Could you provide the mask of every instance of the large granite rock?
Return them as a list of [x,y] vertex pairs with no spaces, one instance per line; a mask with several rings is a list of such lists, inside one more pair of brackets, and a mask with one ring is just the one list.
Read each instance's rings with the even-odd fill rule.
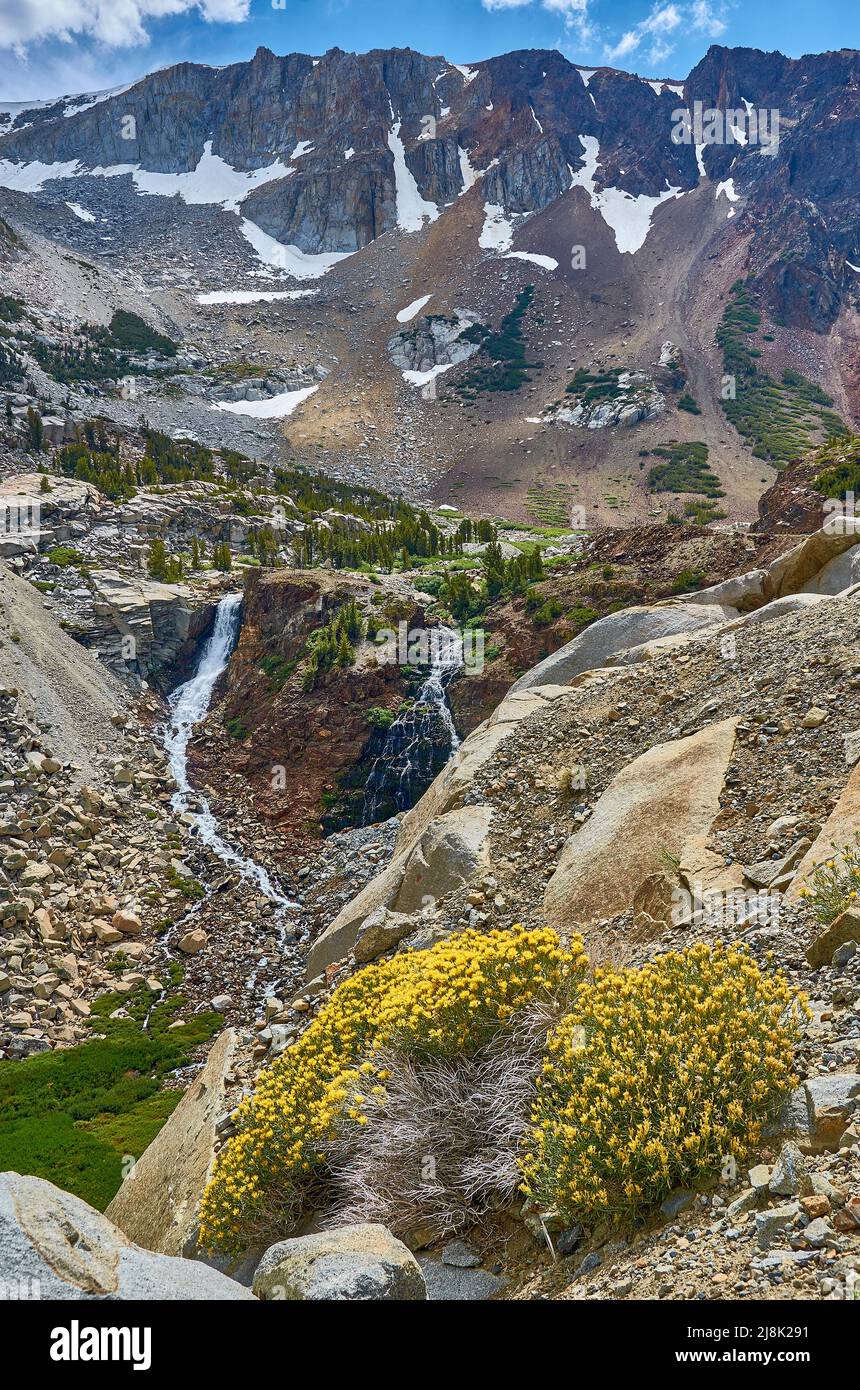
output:
[[860,944],[860,910],[852,908],[843,912],[819,933],[807,949],[806,958],[809,965],[816,969],[831,963],[834,953],[839,947],[848,943]]
[[730,718],[688,737],[653,747],[622,769],[603,792],[586,824],[568,840],[545,892],[544,907],[549,924],[560,929],[583,926],[630,909],[643,881],[665,869],[667,854],[681,857],[689,840],[706,834],[719,808],[719,799],[734,744],[737,719]]
[[832,595],[854,582],[850,577],[842,584],[844,577],[853,573],[854,560],[841,560],[843,556],[857,547],[860,534],[860,518],[834,518],[778,557],[765,568],[758,568],[687,596],[686,603],[709,606],[724,604],[730,605],[745,613],[760,609],[777,599],[802,593],[810,593],[822,596]]
[[487,839],[493,812],[490,806],[465,806],[448,812],[432,821],[405,863],[402,881],[394,905],[396,911],[406,913],[416,912],[470,881],[480,869],[488,864]]
[[39,1178],[7,1172],[0,1175],[0,1299],[14,1297],[10,1290],[38,1286],[41,1298],[78,1302],[90,1300],[246,1300],[255,1297],[250,1291],[207,1265],[150,1252],[132,1243],[112,1222],[80,1199]]
[[424,1278],[415,1256],[381,1224],[360,1224],[282,1241],[269,1248],[262,1257],[254,1279],[254,1295],[265,1300],[363,1301],[384,1299],[406,1301],[424,1300],[427,1296]]
[[836,804],[818,836],[800,861],[786,895],[788,901],[796,900],[813,875],[816,867],[839,853],[847,846],[853,844],[860,832],[860,762],[854,767]]
[[737,616],[734,609],[719,603],[709,604],[668,603],[650,606],[634,606],[608,615],[592,624],[570,642],[561,647],[519,678],[510,689],[512,693],[551,683],[564,685],[583,672],[606,666],[622,652],[662,639],[716,627]]
[[236,1039],[234,1031],[228,1028],[218,1037],[201,1072],[191,1084],[168,1120],[134,1165],[104,1214],[131,1239],[148,1250],[178,1256],[189,1251],[196,1244],[197,1210],[213,1165],[216,1123],[224,1109],[225,1079],[232,1063]]
[[139,576],[132,577],[110,570],[101,569],[91,571],[90,579],[95,617],[104,623],[108,635],[101,645],[103,658],[110,664],[119,665],[122,671],[135,670],[143,679],[179,660],[189,645],[195,642],[211,622],[215,609],[215,604],[196,602],[187,586],[162,583]]
[[860,1109],[860,1072],[835,1072],[812,1077],[793,1090],[770,1132],[794,1136],[801,1151],[808,1153],[833,1151],[839,1148],[842,1136]]

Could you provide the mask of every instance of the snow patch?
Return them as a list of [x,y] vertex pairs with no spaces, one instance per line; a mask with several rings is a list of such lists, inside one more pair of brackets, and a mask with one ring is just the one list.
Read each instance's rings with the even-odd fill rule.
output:
[[582,79],[585,86],[588,87],[590,81],[597,70],[590,70],[579,68],[577,70]]
[[462,147],[458,146],[458,152],[461,175],[463,183],[462,193],[467,192],[475,183],[479,176],[471,164],[468,152]]
[[300,158],[314,149],[314,142],[305,140],[301,140],[295,147],[290,157],[293,160]]
[[421,197],[416,181],[406,162],[405,149],[400,134],[402,121],[396,120],[388,134],[388,145],[394,159],[398,227],[405,232],[419,231],[423,226],[426,218],[433,222],[439,217],[439,210],[435,204],[425,200]]
[[599,159],[599,143],[596,137],[579,135],[584,150],[582,167],[572,175],[571,187],[581,186],[588,192],[592,208],[599,213],[613,232],[619,253],[635,254],[644,243],[650,230],[652,217],[657,207],[666,200],[683,196],[683,190],[671,186],[658,195],[632,195],[620,189],[610,188],[597,192],[594,181]]
[[236,170],[220,157],[212,154],[212,140],[205,142],[203,153],[195,169],[181,173],[162,173],[144,170],[138,164],[122,164],[87,168],[76,161],[47,164],[37,161],[19,165],[0,159],[0,186],[24,192],[39,192],[48,181],[86,176],[110,178],[131,174],[135,186],[141,193],[171,197],[178,195],[189,205],[219,205],[227,211],[237,211],[240,203],[252,190],[266,183],[292,174],[294,170],[277,159],[272,165],[246,172]]
[[[739,199],[740,195],[735,191],[733,178],[718,182],[716,189],[715,198],[719,198],[723,192],[730,203],[736,203]],[[733,209],[730,209],[728,216],[733,216]]]
[[530,107],[531,114],[536,125],[540,133],[543,134],[544,132],[543,127],[537,117],[533,107]]
[[355,152],[354,147],[350,147],[344,150],[344,157],[345,161],[350,160],[354,156]]
[[441,374],[450,370],[457,363],[437,364],[427,371],[405,370],[402,373],[403,378],[407,383],[417,387],[425,386]]
[[87,223],[94,223],[96,219],[95,215],[88,210],[77,203],[67,201],[66,206],[81,220]]
[[478,76],[478,70],[462,65],[454,64],[453,67],[463,76],[465,84],[468,85]]
[[509,251],[512,245],[513,237],[513,227],[501,205],[485,203],[484,208],[485,221],[477,243],[482,249],[503,252]]
[[252,190],[269,182],[291,175],[295,171],[278,159],[269,166],[246,172],[236,170],[219,156],[212,154],[212,140],[205,142],[203,153],[195,169],[185,173],[157,173],[138,169],[133,175],[135,185],[143,192],[171,197],[177,194],[189,205],[216,204],[228,211],[238,211],[239,204]]
[[[40,161],[18,164],[5,160],[0,160],[0,187],[28,193],[41,191],[45,183],[52,180],[75,177],[80,171],[79,161],[59,162],[47,164]],[[129,166],[127,171],[130,172],[134,166]]]
[[396,314],[396,318],[398,322],[403,323],[411,321],[429,301],[433,296],[432,292],[416,299]]
[[510,251],[505,254],[504,258],[510,259],[513,258],[518,259],[532,263],[547,270],[554,271],[558,269],[558,261],[551,257],[546,255],[524,251]]
[[286,291],[218,291],[208,292],[197,295],[196,302],[202,305],[225,304],[249,304],[259,302],[268,302],[280,300],[292,300],[314,296],[319,292],[315,290],[290,290]]
[[296,279],[308,280],[321,278],[339,262],[347,258],[352,253],[306,253],[296,246],[280,243],[248,219],[242,218],[240,228],[241,233],[254,249],[261,261],[268,265],[284,271]]
[[317,391],[320,387],[314,386],[283,392],[264,400],[255,401],[217,402],[213,408],[235,414],[267,419],[284,418],[292,414],[299,405]]

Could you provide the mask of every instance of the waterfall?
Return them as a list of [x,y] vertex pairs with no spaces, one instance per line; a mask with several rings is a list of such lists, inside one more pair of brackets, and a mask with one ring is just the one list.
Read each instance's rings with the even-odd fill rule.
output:
[[463,665],[463,640],[460,632],[441,626],[432,631],[430,672],[419,689],[416,699],[389,727],[382,751],[373,763],[365,788],[362,823],[369,824],[376,820],[378,810],[388,804],[400,811],[410,809],[439,771],[441,751],[449,757],[460,745],[447,695],[447,687],[453,676]]
[[[176,813],[191,813],[201,839],[221,860],[257,886],[260,892],[282,909],[297,906],[275,888],[265,868],[229,845],[220,835],[217,822],[205,798],[194,792],[188,780],[187,748],[195,726],[204,718],[209,709],[215,683],[226,667],[239,633],[241,614],[242,594],[234,593],[219,601],[213,630],[204,648],[195,675],[173,691],[169,697],[171,720],[164,737],[164,745],[178,790],[173,796],[171,804]],[[193,795],[200,808],[191,812],[189,800]]]

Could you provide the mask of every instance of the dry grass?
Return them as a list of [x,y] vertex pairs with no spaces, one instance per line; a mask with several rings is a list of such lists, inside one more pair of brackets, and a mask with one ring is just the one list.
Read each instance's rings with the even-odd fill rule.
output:
[[551,1008],[544,1005],[528,1009],[472,1057],[424,1062],[392,1053],[382,1061],[388,1072],[385,1100],[362,1127],[343,1127],[330,1151],[329,1162],[335,1195],[326,1225],[379,1220],[401,1237],[418,1228],[439,1237],[472,1227],[515,1196],[521,1179],[519,1160],[522,1141],[535,1095],[534,1083],[546,1045],[547,1034],[558,1018]]

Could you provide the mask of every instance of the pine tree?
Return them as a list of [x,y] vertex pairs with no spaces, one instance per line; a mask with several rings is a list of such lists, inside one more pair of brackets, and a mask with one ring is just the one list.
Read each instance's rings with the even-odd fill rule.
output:
[[32,406],[27,409],[26,419],[29,443],[33,452],[38,453],[42,452],[44,447],[44,428],[41,413]]
[[161,581],[166,581],[168,573],[168,559],[164,540],[157,536],[153,541],[149,551],[148,568],[151,577]]

